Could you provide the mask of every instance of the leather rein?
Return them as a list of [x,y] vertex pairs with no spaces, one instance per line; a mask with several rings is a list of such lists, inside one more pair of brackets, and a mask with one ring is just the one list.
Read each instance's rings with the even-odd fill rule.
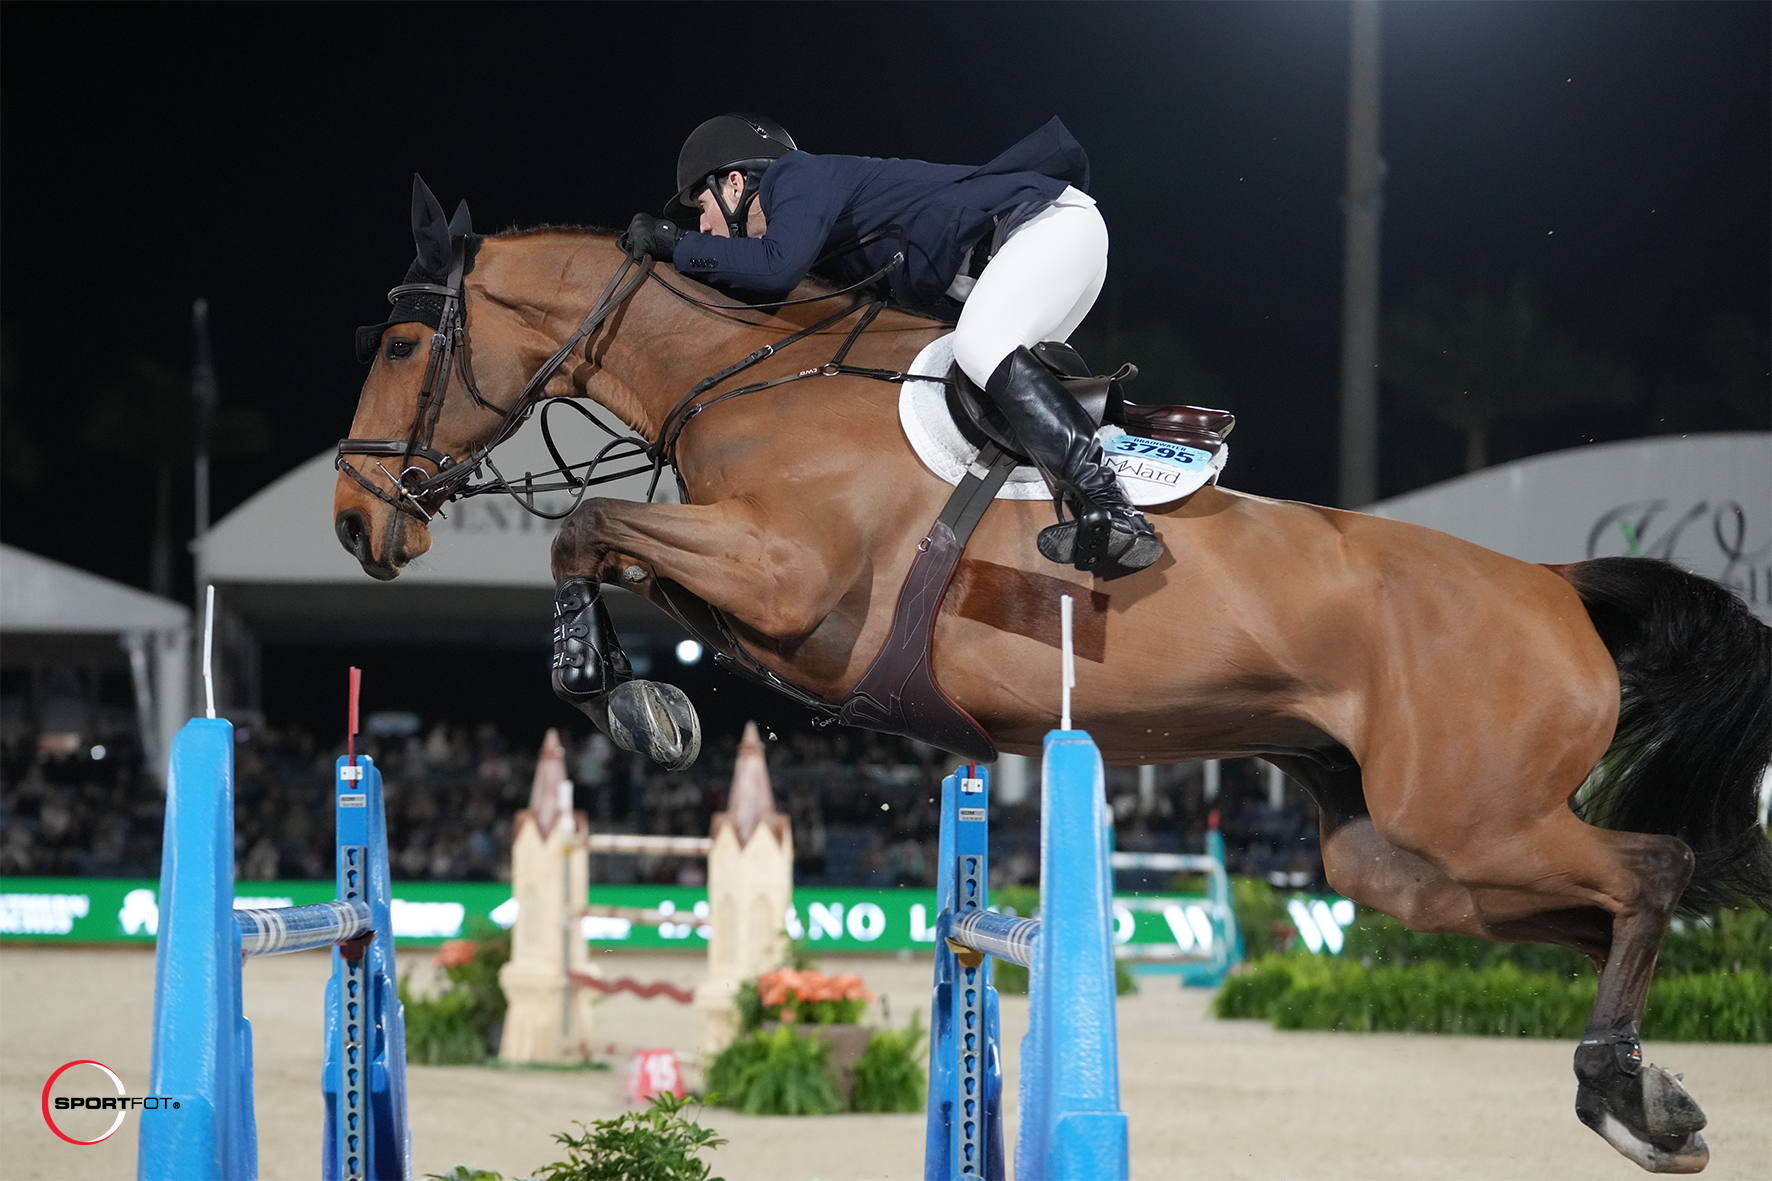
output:
[[[382,502],[429,525],[449,501],[496,492],[507,493],[521,508],[542,519],[559,520],[571,515],[589,487],[652,471],[647,500],[652,500],[664,467],[675,467],[676,443],[689,422],[713,404],[816,376],[855,376],[891,382],[948,379],[846,365],[843,358],[886,305],[884,300],[857,299],[844,308],[753,353],[696,383],[667,413],[655,442],[614,430],[571,397],[543,393],[573,352],[637,292],[649,276],[681,300],[698,307],[723,312],[766,311],[841,297],[871,285],[904,262],[903,248],[874,273],[840,290],[809,297],[762,304],[722,304],[700,298],[663,280],[649,256],[626,257],[577,328],[538,369],[508,406],[499,406],[480,393],[472,374],[464,282],[466,239],[454,239],[448,284],[407,283],[388,291],[390,304],[409,294],[441,297],[442,307],[412,425],[405,439],[345,438],[339,443],[334,465]],[[860,317],[829,363],[727,391],[703,402],[698,399],[716,386],[802,340],[830,328],[859,311]],[[454,371],[473,403],[501,417],[493,435],[458,460],[432,445]],[[511,480],[500,472],[490,453],[520,429],[540,404],[543,440],[557,468]],[[569,464],[554,441],[547,414],[562,402],[612,438],[587,461]],[[572,503],[557,513],[535,505],[537,493],[566,491]],[[392,487],[383,487],[346,459],[354,454],[371,458]],[[595,475],[598,466],[642,458],[648,462],[609,474]],[[399,460],[397,474],[380,462],[385,457]],[[477,483],[483,466],[492,476]],[[423,460],[436,470],[428,472],[415,461]],[[678,476],[683,502],[690,501]]]

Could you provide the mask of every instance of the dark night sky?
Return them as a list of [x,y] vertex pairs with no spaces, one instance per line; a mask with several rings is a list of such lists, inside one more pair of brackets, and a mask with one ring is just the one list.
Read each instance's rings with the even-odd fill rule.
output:
[[[7,541],[137,584],[146,583],[148,506],[136,471],[74,445],[89,402],[134,353],[186,365],[190,299],[209,297],[224,399],[263,408],[277,431],[275,452],[218,471],[217,513],[345,433],[363,374],[349,351],[353,326],[377,318],[412,253],[406,213],[410,173],[419,170],[448,205],[468,197],[481,230],[541,222],[620,223],[668,196],[677,146],[699,119],[729,108],[773,113],[809,149],[978,162],[1058,113],[1088,148],[1115,245],[1102,307],[1131,323],[1169,324],[1191,344],[1241,419],[1229,485],[1266,494],[1324,501],[1334,496],[1347,10],[1324,4],[324,6],[5,6],[0,116],[0,308],[16,345],[19,381],[7,398],[57,469],[46,485],[4,488],[0,532]],[[1415,3],[1385,8],[1386,303],[1432,278],[1499,289],[1522,270],[1536,282],[1550,321],[1581,344],[1624,360],[1649,384],[1690,369],[1703,331],[1722,314],[1769,321],[1772,7],[1765,4]],[[1571,412],[1497,439],[1498,457],[1655,430],[1645,412]],[[1387,493],[1427,455],[1458,454],[1456,440],[1398,408],[1389,438]]]

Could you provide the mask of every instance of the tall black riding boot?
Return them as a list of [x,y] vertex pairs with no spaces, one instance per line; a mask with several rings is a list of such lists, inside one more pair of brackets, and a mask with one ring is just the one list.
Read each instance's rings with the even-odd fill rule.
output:
[[593,578],[573,577],[561,583],[556,592],[554,618],[552,676],[554,690],[560,698],[576,706],[605,696],[620,684],[632,679],[632,668],[620,644],[600,595],[600,586]]
[[1164,549],[1152,526],[1126,499],[1114,472],[1107,466],[1088,414],[1026,347],[1019,347],[1002,361],[989,380],[985,392],[1009,420],[1025,450],[1072,508],[1076,518],[1041,530],[1036,543],[1042,555],[1055,562],[1073,564],[1104,579],[1120,577],[1153,564]]

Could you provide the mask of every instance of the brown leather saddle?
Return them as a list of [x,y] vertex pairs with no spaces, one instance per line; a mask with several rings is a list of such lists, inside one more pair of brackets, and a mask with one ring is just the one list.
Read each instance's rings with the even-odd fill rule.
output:
[[[896,606],[892,628],[883,649],[843,701],[837,717],[846,724],[911,737],[981,763],[994,760],[998,752],[986,731],[940,688],[933,675],[932,642],[937,614],[968,539],[1013,468],[1028,463],[1009,425],[985,395],[955,365],[948,379],[948,408],[960,430],[982,449],[919,546]],[[1105,421],[1140,436],[1196,447],[1217,456],[1236,420],[1230,412],[1188,405],[1141,405],[1125,401],[1122,386],[1138,374],[1129,363],[1108,377],[1095,376],[1070,345],[1044,342],[1031,351],[1069,388],[1098,424]]]
[[[1189,405],[1146,405],[1126,401],[1123,387],[1138,377],[1138,368],[1128,362],[1109,376],[1092,375],[1087,364],[1071,345],[1058,342],[1041,342],[1031,350],[1074,396],[1096,424],[1118,425],[1130,434],[1198,448],[1216,457],[1235,424],[1235,416],[1227,411]],[[968,441],[979,447],[990,441],[1025,464],[1029,462],[1008,421],[982,391],[954,364],[947,378],[947,401],[950,414]]]

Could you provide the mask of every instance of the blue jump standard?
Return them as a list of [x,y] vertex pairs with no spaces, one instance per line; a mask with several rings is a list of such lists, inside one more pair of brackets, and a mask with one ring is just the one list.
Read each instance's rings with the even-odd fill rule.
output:
[[386,834],[380,775],[367,757],[337,760],[334,795],[337,820],[338,901],[306,907],[241,912],[233,910],[234,794],[232,725],[221,719],[192,719],[175,738],[170,758],[156,954],[155,1026],[150,1091],[177,1101],[177,1108],[143,1112],[137,1163],[140,1181],[223,1181],[258,1176],[251,1029],[242,1015],[242,958],[333,945],[333,971],[325,997],[327,1041],[322,1083],[326,1112],[318,1172],[327,1181],[410,1181],[411,1169],[406,1110],[403,1017],[396,992]]
[[1128,1175],[1127,1119],[1119,1107],[1112,924],[1111,832],[1100,753],[1086,732],[1052,731],[1045,737],[1041,847],[1042,916],[1036,921],[988,913],[988,770],[965,764],[944,781],[938,872],[938,931],[930,1061],[925,1177],[930,1181],[992,1180],[1005,1177],[1001,1111],[1002,1082],[997,995],[990,976],[993,955],[1030,968],[1030,1025],[1020,1056],[1020,1121],[1015,1170],[1018,1181],[1123,1181]]

